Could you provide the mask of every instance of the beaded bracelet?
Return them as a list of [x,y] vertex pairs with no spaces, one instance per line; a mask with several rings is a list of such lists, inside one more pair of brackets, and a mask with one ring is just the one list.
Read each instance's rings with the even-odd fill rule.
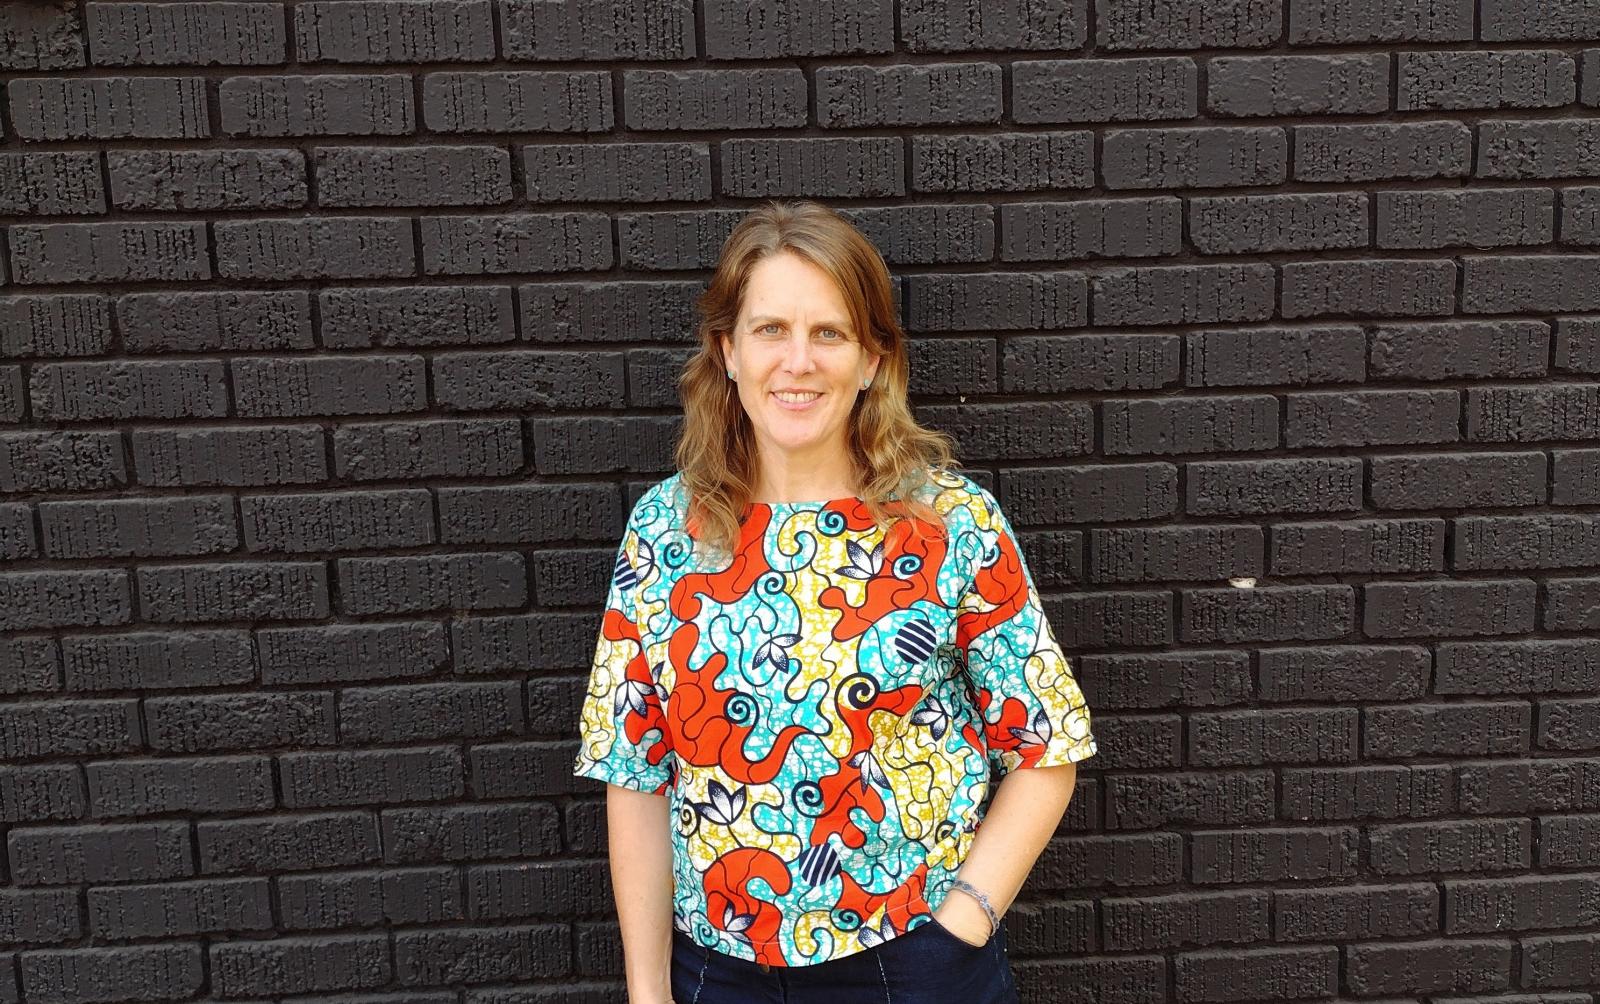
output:
[[988,896],[963,879],[957,878],[952,882],[951,889],[963,891],[973,897],[979,902],[991,922],[991,939],[1000,927],[1000,920],[990,903]]

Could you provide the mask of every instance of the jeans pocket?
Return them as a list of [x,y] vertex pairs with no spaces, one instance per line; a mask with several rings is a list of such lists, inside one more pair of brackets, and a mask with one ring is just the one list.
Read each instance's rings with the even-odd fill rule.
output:
[[945,926],[936,916],[932,916],[930,922],[943,936],[951,940],[970,952],[979,952],[990,946],[988,941],[981,945],[974,945]]

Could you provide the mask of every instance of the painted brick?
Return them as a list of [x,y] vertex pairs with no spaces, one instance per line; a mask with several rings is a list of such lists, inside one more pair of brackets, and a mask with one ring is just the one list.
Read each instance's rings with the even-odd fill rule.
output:
[[313,152],[312,163],[319,205],[338,207],[489,205],[507,202],[511,197],[510,156],[501,148],[488,146],[455,147],[320,147]]
[[1320,56],[1219,57],[1209,62],[1206,108],[1215,115],[1239,117],[1297,115],[1374,114],[1386,111],[1390,104],[1390,61],[1387,53]]
[[777,0],[707,0],[703,3],[706,56],[712,59],[740,59],[837,55],[855,53],[887,53],[893,48],[894,0],[823,0],[803,5],[786,4]]
[[1266,252],[1324,250],[1364,247],[1370,243],[1368,197],[1360,193],[1330,193],[1326,194],[1201,197],[1189,199],[1189,237],[1196,250],[1204,254],[1254,254]]
[[613,263],[610,219],[599,213],[534,214],[425,217],[421,224],[422,264],[425,275],[499,274],[510,272],[544,272],[606,269]]
[[422,622],[399,622],[378,624],[262,628],[254,633],[259,653],[260,679],[266,685],[348,682],[370,680],[389,680],[433,674],[447,664],[446,636],[441,624]]
[[246,551],[305,553],[320,551],[419,546],[435,542],[430,493],[421,489],[396,489],[384,491],[258,496],[244,496],[239,500]]
[[1252,264],[1248,265],[1210,265],[1109,269],[1096,276],[1093,282],[1093,319],[1099,325],[1230,322],[1267,319],[1273,312],[1275,279],[1271,266]]
[[115,312],[125,349],[136,352],[253,351],[310,349],[313,345],[310,300],[306,293],[298,291],[280,292],[250,292],[140,293],[117,298]]
[[10,228],[9,238],[17,283],[49,283],[201,280],[211,277],[207,238],[203,223],[130,223],[27,224]]
[[308,198],[304,162],[299,150],[197,150],[193,151],[109,150],[106,155],[113,205],[127,210],[199,211],[249,209],[291,209],[305,205]]
[[584,133],[611,130],[613,123],[611,75],[603,72],[501,71],[429,73],[422,78],[422,115],[428,127],[439,132],[531,132]]
[[524,462],[520,426],[515,419],[465,419],[398,423],[352,423],[335,428],[333,435],[334,464],[337,475],[354,481],[508,475],[521,469]]
[[1203,128],[1115,129],[1104,134],[1102,153],[1102,170],[1106,186],[1112,189],[1258,186],[1282,183],[1286,179],[1288,159],[1288,139],[1283,129],[1275,127],[1211,127]]
[[100,174],[98,156],[91,152],[66,152],[62,153],[0,153],[0,214],[25,216],[80,215],[104,213],[106,206],[104,187]]
[[1018,123],[1146,121],[1194,118],[1198,113],[1198,68],[1194,60],[1186,56],[1117,59],[1019,61],[1012,64],[1013,115]]
[[1550,121],[1492,121],[1479,125],[1479,142],[1476,175],[1487,178],[1556,178],[1592,176],[1600,172],[1600,122],[1585,120],[1554,120]]
[[450,287],[420,286],[404,287],[328,289],[318,294],[322,345],[332,348],[349,348],[498,343],[516,339],[512,290],[507,287]]
[[1095,257],[1136,257],[1170,255],[1179,252],[1182,217],[1180,200],[1166,197],[1146,199],[1092,200],[1042,203],[1034,202],[1001,206],[1000,227],[1006,238],[999,251],[1005,261],[1048,261]]
[[0,297],[0,356],[81,356],[102,354],[110,349],[112,334],[109,301],[101,296],[82,294],[66,295],[19,295]]
[[1089,132],[1060,132],[957,136],[912,136],[911,141],[911,186],[917,192],[950,192],[1028,191],[1061,188],[1087,188],[1093,184],[1093,140]]
[[154,486],[260,486],[316,483],[328,479],[323,430],[317,425],[262,427],[141,429],[131,432],[133,463],[138,483]]
[[228,394],[223,366],[220,361],[127,361],[46,363],[33,367],[29,391],[35,413],[46,420],[67,421],[144,418],[189,418],[222,417],[228,414]]
[[1545,3],[1534,4],[1524,0],[1483,0],[1481,34],[1484,41],[1510,41],[1540,39],[1561,40],[1591,40],[1600,38],[1600,13],[1582,0],[1551,0]]
[[127,484],[126,460],[121,438],[114,432],[0,432],[0,492],[52,491],[89,491]]
[[0,9],[0,68],[7,70],[48,70],[81,67],[85,65],[83,40],[81,35],[79,11],[76,7],[38,4],[10,4]]
[[278,562],[274,563],[224,563],[185,565],[146,565],[137,569],[138,594],[142,616],[159,623],[189,623],[211,621],[303,619],[326,618],[330,610],[327,567],[320,562]]
[[284,62],[286,54],[285,12],[281,4],[248,2],[112,3],[90,3],[85,6],[85,24],[91,60],[95,65],[128,66],[199,65],[275,65]]
[[53,77],[16,79],[9,84],[11,126],[19,137],[30,140],[186,139],[201,139],[210,137],[209,102],[202,77]]
[[219,222],[213,225],[219,274],[224,278],[247,279],[324,278],[366,278],[411,276],[416,271],[413,234],[409,219],[386,217],[327,217],[274,220]]
[[592,202],[708,201],[711,197],[712,176],[709,143],[609,143],[529,145],[522,148],[527,200],[534,202]]
[[805,125],[807,118],[808,86],[804,73],[796,68],[764,68],[760,69],[694,70],[625,70],[623,74],[623,118],[629,129],[679,130],[760,129],[787,128]]
[[900,0],[900,33],[911,52],[953,52],[979,50],[1071,50],[1083,47],[1088,35],[1088,0],[1068,0],[1043,10],[1022,0],[977,3],[972,0]]
[[170,499],[114,499],[91,501],[47,501],[39,504],[45,554],[58,558],[133,557],[210,554],[232,550],[239,543],[232,498],[216,495],[194,495]]
[[399,135],[411,133],[417,124],[410,80],[403,74],[333,74],[313,76],[240,76],[223,79],[218,88],[222,128],[226,134],[259,137]]
[[253,417],[282,417],[306,415],[371,414],[419,411],[424,407],[426,394],[424,360],[417,356],[326,356],[298,358],[234,358],[231,368],[238,415]]
[[297,59],[303,63],[328,62],[351,63],[471,62],[493,60],[495,48],[491,6],[488,0],[437,0],[424,4],[378,0],[318,2],[297,3],[292,9]]
[[688,59],[697,55],[693,5],[685,0],[599,0],[501,0],[499,5],[503,54],[507,59],[521,61],[564,60],[612,60],[643,61]]
[[1472,135],[1468,126],[1457,122],[1426,122],[1420,123],[1356,125],[1300,125],[1295,127],[1294,177],[1296,181],[1330,183],[1454,177],[1466,177],[1471,173]]
[[897,137],[802,139],[745,139],[724,141],[721,145],[721,193],[739,197],[826,195],[834,197],[880,197],[905,195],[903,142]]
[[1474,37],[1474,0],[1398,0],[1378,5],[1362,0],[1294,0],[1289,4],[1287,37],[1291,45],[1307,45],[1387,42],[1431,42],[1472,41]]
[[1497,52],[1407,52],[1399,54],[1396,108],[1402,111],[1557,107],[1574,102],[1576,95],[1577,66],[1571,55],[1557,51],[1530,50]]
[[1097,7],[1097,43],[1105,49],[1240,48],[1264,47],[1278,41],[1283,31],[1283,0],[1153,0],[1099,0]]
[[625,282],[542,283],[522,285],[518,290],[525,337],[532,342],[613,341],[689,342],[698,323],[693,304],[702,287],[697,281],[633,281]]

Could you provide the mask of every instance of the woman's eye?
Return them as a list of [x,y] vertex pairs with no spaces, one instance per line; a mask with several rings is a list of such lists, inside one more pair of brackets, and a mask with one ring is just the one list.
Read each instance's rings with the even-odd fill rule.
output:
[[832,329],[824,329],[822,333],[828,336],[833,336],[827,340],[840,340],[843,338],[843,334]]

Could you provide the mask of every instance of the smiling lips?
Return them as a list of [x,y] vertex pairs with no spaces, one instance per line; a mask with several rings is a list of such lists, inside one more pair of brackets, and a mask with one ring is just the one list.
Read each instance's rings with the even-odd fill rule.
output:
[[796,410],[807,408],[822,396],[821,392],[802,392],[776,391],[772,394],[783,407]]

